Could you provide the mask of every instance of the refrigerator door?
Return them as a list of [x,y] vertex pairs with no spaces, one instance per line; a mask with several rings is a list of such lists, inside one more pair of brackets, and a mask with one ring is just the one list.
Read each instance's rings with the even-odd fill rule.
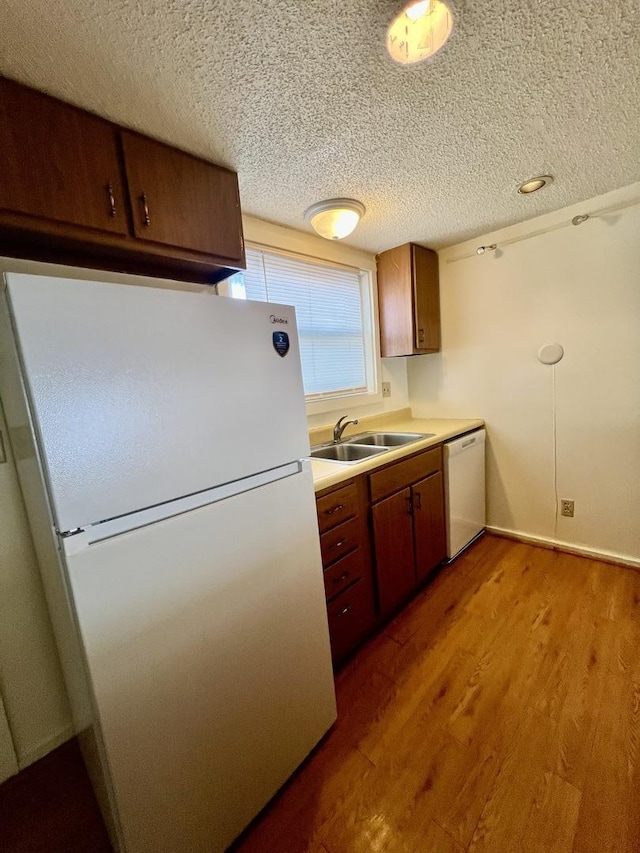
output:
[[39,437],[57,529],[66,532],[265,471],[307,455],[309,450],[294,308],[265,303],[245,302],[212,295],[142,286],[62,279],[11,273],[6,275],[10,310],[35,426]]
[[70,587],[85,651],[126,851],[130,853],[217,853],[224,850],[275,793],[335,720],[336,712],[322,573],[310,471],[305,472],[93,545],[67,559]]

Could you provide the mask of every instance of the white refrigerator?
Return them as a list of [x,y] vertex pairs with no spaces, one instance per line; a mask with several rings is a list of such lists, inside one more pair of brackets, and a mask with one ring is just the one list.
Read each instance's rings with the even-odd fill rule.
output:
[[217,853],[229,846],[328,730],[336,716],[326,612],[311,473],[307,464],[308,442],[294,309],[171,289],[6,273],[0,310],[0,390],[80,740],[116,849],[132,853]]

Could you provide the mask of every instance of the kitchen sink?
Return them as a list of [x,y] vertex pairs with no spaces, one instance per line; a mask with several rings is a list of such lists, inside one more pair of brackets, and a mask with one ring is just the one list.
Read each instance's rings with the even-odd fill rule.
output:
[[398,447],[425,438],[433,437],[434,434],[402,433],[403,432],[371,432],[359,436],[355,436],[345,442],[347,443],[360,445],[384,447],[387,448]]
[[310,454],[311,458],[322,459],[339,462],[350,463],[358,462],[384,452],[389,448],[383,447],[374,447],[346,443],[335,444],[313,448]]
[[394,448],[399,447],[426,438],[433,437],[433,433],[373,432],[369,432],[354,436],[337,444],[322,445],[312,448],[310,455],[311,458],[321,459],[338,462],[352,464],[389,451]]

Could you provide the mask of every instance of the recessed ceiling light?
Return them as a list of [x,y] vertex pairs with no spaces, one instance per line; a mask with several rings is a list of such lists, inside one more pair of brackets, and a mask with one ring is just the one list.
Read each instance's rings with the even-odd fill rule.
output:
[[390,24],[387,35],[387,50],[394,60],[402,64],[411,64],[423,61],[440,50],[450,36],[453,26],[453,19],[450,9],[443,0],[419,0],[408,4]]
[[526,181],[520,184],[517,191],[521,194],[529,194],[534,192],[553,182],[553,177],[549,175],[544,175],[542,176],[537,176]]
[[346,237],[354,230],[365,211],[364,205],[354,199],[338,198],[317,203],[308,208],[305,212],[304,217],[309,222],[319,235],[327,239],[336,240]]

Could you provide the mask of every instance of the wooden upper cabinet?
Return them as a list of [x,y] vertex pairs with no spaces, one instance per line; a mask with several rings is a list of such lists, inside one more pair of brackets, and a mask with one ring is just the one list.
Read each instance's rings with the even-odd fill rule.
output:
[[122,130],[122,139],[127,180],[130,194],[135,236],[140,239],[200,252],[225,260],[244,263],[241,214],[237,178],[235,173],[135,133]]
[[377,270],[380,324],[381,353],[383,357],[433,353],[440,351],[440,319],[438,257],[434,251],[409,243],[379,254],[377,258]]
[[117,129],[110,123],[85,112],[0,77],[0,211],[33,217],[41,220],[89,228],[121,235],[128,234],[125,197],[118,153]]

